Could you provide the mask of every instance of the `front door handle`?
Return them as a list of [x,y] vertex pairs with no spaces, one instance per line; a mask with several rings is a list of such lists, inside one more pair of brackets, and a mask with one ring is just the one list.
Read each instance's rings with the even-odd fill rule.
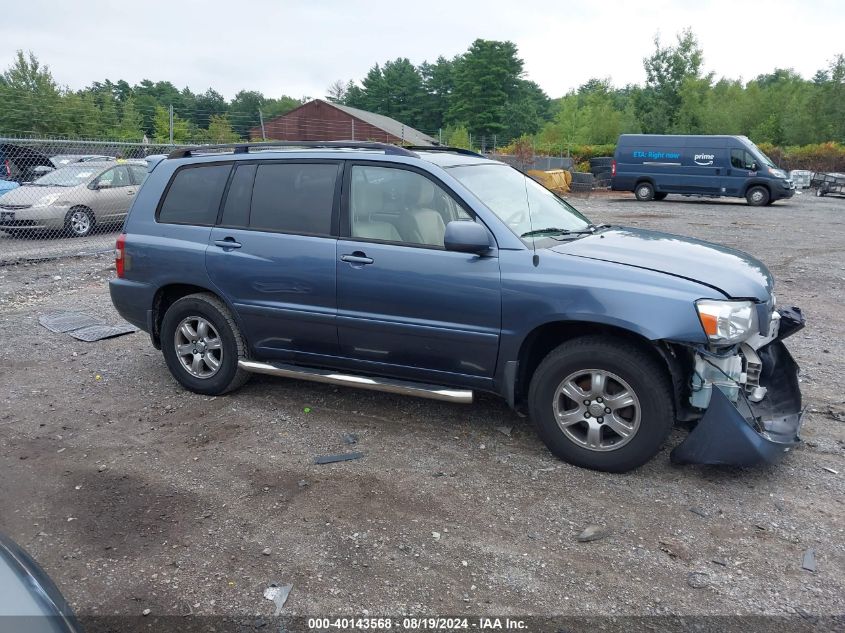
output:
[[348,263],[365,265],[366,264],[372,264],[374,260],[372,258],[368,257],[362,252],[358,251],[351,254],[346,254],[341,256],[341,260]]
[[228,237],[221,240],[215,240],[214,243],[215,246],[226,249],[234,249],[241,248],[241,244],[231,237]]

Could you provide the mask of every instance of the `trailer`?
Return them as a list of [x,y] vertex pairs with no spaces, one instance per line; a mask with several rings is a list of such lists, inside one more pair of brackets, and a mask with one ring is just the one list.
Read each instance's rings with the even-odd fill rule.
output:
[[814,189],[817,197],[823,197],[829,194],[845,195],[845,174],[841,173],[822,173],[818,172],[813,174],[810,184],[810,187]]

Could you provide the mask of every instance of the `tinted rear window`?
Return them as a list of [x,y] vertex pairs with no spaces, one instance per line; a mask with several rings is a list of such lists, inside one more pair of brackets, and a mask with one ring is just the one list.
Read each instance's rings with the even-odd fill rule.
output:
[[255,176],[249,223],[250,228],[261,230],[322,235],[331,235],[332,209],[339,164],[320,164],[272,163],[260,165]]
[[213,225],[216,219],[222,194],[231,168],[230,164],[223,165],[207,165],[184,168],[178,171],[174,177],[159,210],[158,221],[168,223],[207,225]]

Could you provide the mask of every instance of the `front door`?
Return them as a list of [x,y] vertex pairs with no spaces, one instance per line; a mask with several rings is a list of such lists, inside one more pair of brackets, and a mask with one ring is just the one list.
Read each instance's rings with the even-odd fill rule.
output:
[[724,191],[724,195],[731,196],[740,196],[744,195],[745,184],[749,178],[755,176],[757,165],[756,160],[751,153],[744,149],[740,148],[729,149],[729,163],[726,173],[722,180]]
[[356,164],[347,169],[341,239],[337,242],[338,332],[341,355],[354,361],[362,369],[435,382],[439,379],[473,383],[494,376],[501,325],[501,298],[499,261],[495,249],[483,256],[447,251],[444,247],[444,227],[451,221],[476,221],[445,187],[421,172],[392,165]]
[[212,281],[234,306],[241,320],[247,340],[260,358],[313,362],[310,355],[333,355],[337,353],[335,260],[336,240],[332,230],[339,204],[340,162],[273,162],[263,161],[257,164],[238,162],[229,184],[219,224],[212,229],[206,255],[206,267]]
[[94,188],[90,197],[91,202],[90,207],[94,212],[97,221],[101,223],[113,222],[124,218],[133,201],[137,188],[131,179],[128,167],[122,165],[106,170],[93,182]]

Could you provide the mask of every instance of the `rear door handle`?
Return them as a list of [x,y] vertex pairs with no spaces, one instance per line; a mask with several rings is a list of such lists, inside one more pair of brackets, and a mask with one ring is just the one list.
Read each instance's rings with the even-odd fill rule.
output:
[[232,237],[228,237],[221,240],[215,240],[214,243],[215,246],[226,249],[234,249],[241,248],[242,245],[233,238]]
[[354,254],[346,254],[341,256],[341,260],[345,262],[356,264],[372,264],[374,260],[363,253],[357,250]]

